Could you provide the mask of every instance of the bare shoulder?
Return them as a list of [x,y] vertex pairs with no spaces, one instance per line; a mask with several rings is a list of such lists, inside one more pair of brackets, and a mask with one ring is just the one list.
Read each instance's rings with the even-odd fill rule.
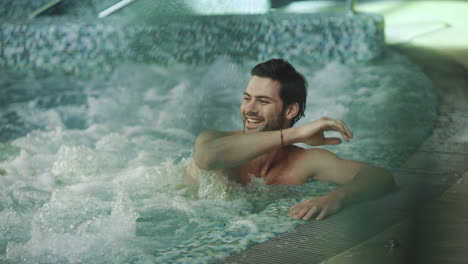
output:
[[325,149],[319,148],[312,148],[308,149],[304,149],[304,150],[302,154],[302,158],[306,159],[310,162],[312,158],[315,161],[319,162],[320,161],[332,159],[339,159],[339,157],[332,152]]
[[310,149],[304,150],[300,158],[300,164],[306,168],[309,172],[310,177],[317,179],[326,180],[342,184],[350,181],[355,174],[364,167],[368,166],[368,164],[359,161],[343,159],[332,152],[321,148],[312,148]]
[[295,155],[296,165],[307,170],[311,176],[309,177],[314,177],[319,169],[321,165],[324,161],[328,161],[331,159],[339,158],[331,152],[327,150],[319,148],[315,148],[305,149],[300,148],[295,150]]

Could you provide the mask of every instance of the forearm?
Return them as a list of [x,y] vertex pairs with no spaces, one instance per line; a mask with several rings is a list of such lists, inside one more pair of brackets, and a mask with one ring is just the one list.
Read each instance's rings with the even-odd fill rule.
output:
[[332,193],[336,195],[341,196],[344,206],[364,200],[373,198],[383,194],[392,190],[395,186],[393,178],[389,172],[384,169],[372,166],[369,166],[362,169],[354,176],[352,181],[348,183],[343,185],[332,192]]
[[[219,137],[214,139],[197,142],[195,148],[194,159],[198,166],[203,169],[216,170],[216,169],[233,167],[239,165],[256,158],[261,155],[281,147],[281,132],[279,131],[268,131],[242,134],[242,133]],[[283,138],[283,145],[285,146],[297,143],[297,134],[294,128],[290,128],[282,130]]]

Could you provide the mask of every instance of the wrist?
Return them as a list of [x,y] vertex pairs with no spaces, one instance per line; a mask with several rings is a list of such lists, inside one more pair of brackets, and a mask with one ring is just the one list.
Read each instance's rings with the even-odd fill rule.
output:
[[333,196],[333,198],[338,200],[342,202],[343,203],[345,203],[346,199],[347,199],[348,195],[347,191],[343,188],[338,188],[327,194]]
[[284,146],[291,145],[296,143],[300,143],[301,141],[299,137],[298,128],[289,127],[291,128],[284,129],[282,130],[282,134],[283,138]]

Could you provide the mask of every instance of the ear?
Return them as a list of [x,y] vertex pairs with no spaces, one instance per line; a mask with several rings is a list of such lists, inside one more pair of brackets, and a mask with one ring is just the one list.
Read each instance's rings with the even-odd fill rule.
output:
[[294,102],[288,105],[284,114],[286,119],[291,120],[298,114],[299,110],[299,104],[296,102]]

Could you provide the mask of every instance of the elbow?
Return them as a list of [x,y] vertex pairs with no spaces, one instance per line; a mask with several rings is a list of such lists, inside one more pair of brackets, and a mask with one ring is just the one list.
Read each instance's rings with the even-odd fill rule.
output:
[[382,168],[379,168],[382,170],[382,174],[381,174],[383,178],[384,188],[386,193],[390,192],[396,189],[397,187],[397,185],[392,174],[387,170]]
[[194,161],[198,168],[205,170],[209,170],[210,165],[208,159],[207,161],[206,155],[202,155],[198,152],[196,150],[193,157],[194,159]]
[[372,185],[376,192],[376,194],[386,194],[391,192],[395,190],[397,186],[394,179],[393,175],[386,169],[379,167],[374,166],[370,166],[366,168],[370,171],[368,175],[372,177],[375,180],[372,180]]
[[205,131],[198,136],[195,143],[195,151],[193,157],[193,159],[198,168],[205,170],[213,170],[214,158],[214,156],[211,150],[212,149],[209,145],[208,147],[206,140],[211,137],[212,131],[208,130],[209,131]]
[[213,157],[210,156],[214,156],[204,152],[202,156],[201,153],[200,153],[196,151],[194,154],[194,161],[198,168],[205,170],[217,170],[216,161]]

